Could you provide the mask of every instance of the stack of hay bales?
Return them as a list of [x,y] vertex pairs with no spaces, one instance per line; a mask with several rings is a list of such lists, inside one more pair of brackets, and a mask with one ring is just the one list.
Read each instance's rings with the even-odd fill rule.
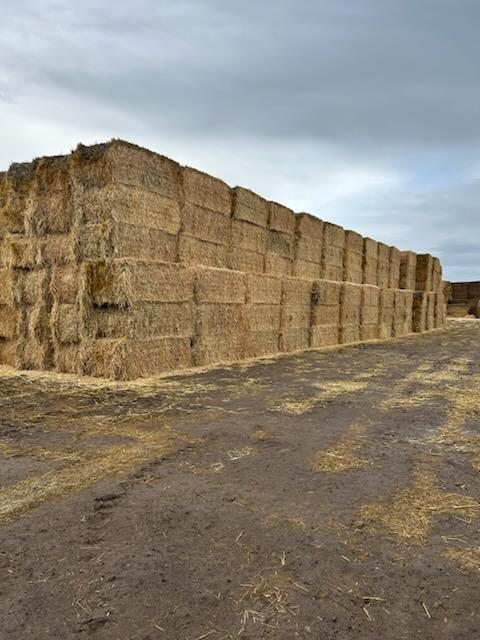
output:
[[295,252],[295,240],[296,220],[293,211],[275,202],[270,201],[265,261],[265,273],[280,276],[284,275],[289,276],[293,274],[293,264]]
[[246,297],[245,320],[246,326],[245,349],[245,357],[250,358],[273,354],[279,351],[281,298],[282,298],[282,278],[261,274],[246,274]]
[[[206,174],[190,168],[184,168],[183,173],[184,202],[181,212],[181,224],[178,242],[178,256],[180,261],[185,263],[223,268],[227,267],[227,256],[230,244],[231,222],[230,218],[232,205],[230,188],[225,183]],[[178,229],[172,228],[173,234],[178,233]]]
[[280,339],[279,343],[280,351],[289,352],[308,348],[310,345],[310,335],[313,281],[292,277],[283,277],[282,282],[281,309],[280,328]]
[[229,268],[250,273],[263,273],[265,269],[265,259],[267,236],[267,227],[269,212],[269,205],[267,201],[256,194],[240,187],[236,187],[233,191],[232,228],[232,236],[228,264]]
[[344,272],[345,236],[345,230],[341,227],[332,223],[324,222],[323,233],[322,266],[322,278],[327,280],[342,281]]
[[295,257],[293,267],[294,271],[293,275],[300,278],[313,279],[321,278],[322,260],[323,236],[323,222],[315,217],[305,213],[295,215]]
[[340,314],[339,337],[341,345],[360,341],[361,335],[361,313],[362,297],[364,288],[360,285],[353,283],[344,282],[341,287],[340,298]]
[[377,286],[384,288],[389,288],[390,272],[390,247],[383,243],[379,242],[378,244],[377,267]]
[[[194,270],[183,265],[170,263],[128,260],[118,260],[110,263],[100,262],[87,262],[83,267],[83,297],[87,302],[82,320],[81,372],[88,375],[126,379],[192,366],[192,343],[195,333],[196,312],[197,308],[194,304]],[[222,294],[210,295],[211,290],[215,285],[207,278],[200,278],[199,300],[217,300]],[[208,322],[208,309],[199,305],[199,313],[205,312],[200,321]],[[204,330],[204,334],[213,334],[217,325]]]
[[448,315],[454,317],[464,317],[468,315],[480,316],[480,282],[458,282],[456,283],[443,283],[443,291],[445,302],[448,306]]
[[363,284],[365,284],[377,286],[378,282],[378,243],[370,238],[364,238],[363,275]]
[[376,339],[379,337],[379,324],[380,302],[380,291],[382,290],[374,286],[366,285],[362,287],[361,308],[361,333],[360,337],[362,341]]
[[343,280],[360,284],[363,282],[364,238],[359,234],[348,229],[345,233],[345,239],[344,262]]
[[312,303],[311,316],[310,339],[310,346],[314,348],[339,344],[340,306],[340,296],[342,284],[338,282],[324,280],[314,281],[312,288]]
[[416,276],[417,254],[411,251],[401,251],[400,276],[400,289],[415,290],[416,288]]
[[23,368],[48,369],[124,379],[153,375],[166,371],[254,357],[405,334],[413,330],[422,331],[443,325],[446,305],[441,290],[441,265],[431,256],[403,252],[304,213],[295,215],[291,210],[240,187],[231,189],[222,181],[151,152],[120,141],[88,147],[79,146],[71,156],[42,159],[12,167],[0,176],[0,362]]
[[386,339],[392,337],[394,328],[395,296],[395,291],[391,289],[380,289],[379,310],[379,338]]

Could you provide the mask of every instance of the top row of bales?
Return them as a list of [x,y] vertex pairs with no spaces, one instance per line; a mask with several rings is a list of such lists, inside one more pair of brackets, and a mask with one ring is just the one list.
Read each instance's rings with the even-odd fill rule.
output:
[[154,153],[122,141],[88,147],[80,146],[70,156],[40,159],[28,164],[16,165],[0,177],[0,263],[17,268],[29,268],[29,264],[77,262],[129,258],[164,261],[231,269],[245,272],[344,281],[390,288],[431,291],[440,291],[441,269],[438,258],[399,250],[305,213],[296,214],[291,210],[241,187],[231,188],[223,181]]

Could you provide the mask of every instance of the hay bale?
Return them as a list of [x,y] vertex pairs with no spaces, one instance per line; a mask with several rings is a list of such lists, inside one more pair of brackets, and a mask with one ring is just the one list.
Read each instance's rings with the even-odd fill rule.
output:
[[0,339],[8,339],[10,340],[18,336],[18,311],[13,307],[1,304],[0,307]]
[[387,338],[391,338],[393,334],[394,313],[395,305],[395,292],[391,289],[380,289],[379,300],[379,338],[385,339]]
[[[432,257],[432,289],[435,293],[439,293],[441,291],[442,283],[442,267],[439,258],[435,257]],[[480,293],[480,287],[479,289],[479,295]]]
[[285,277],[282,282],[282,289],[280,323],[280,334],[279,345],[280,351],[288,352],[305,349],[310,346],[310,330],[312,303],[312,296],[313,282],[302,279]]
[[468,299],[480,299],[480,282],[469,282],[468,285]]
[[270,254],[276,255],[293,260],[295,256],[295,242],[294,237],[281,232],[271,230],[267,232],[266,239],[266,251]]
[[225,215],[230,217],[232,209],[232,196],[231,191],[228,185],[222,181],[198,170],[187,167],[183,168],[183,178],[185,201]]
[[53,298],[56,302],[74,304],[78,297],[80,289],[80,271],[78,266],[67,265],[69,266],[54,266],[51,273],[51,279],[50,290]]
[[247,335],[251,333],[271,331],[278,333],[280,328],[280,304],[247,304],[244,311],[245,323],[245,328]]
[[[303,212],[301,213],[295,214],[295,235],[297,239],[309,240],[321,247],[323,243],[324,226],[324,222],[315,216]],[[314,259],[312,258],[307,258],[305,255],[304,259]],[[320,255],[317,259],[320,260]]]
[[322,280],[313,282],[311,300],[312,298],[310,337],[310,345],[313,347],[320,347],[334,345],[339,343],[340,302],[341,284],[342,283]]
[[[82,278],[84,291],[92,303],[99,306],[104,305],[132,306],[140,302],[189,302],[193,300],[194,270],[183,265],[170,263],[127,260],[120,260],[112,263],[94,262],[87,262],[82,265]],[[203,289],[208,290],[208,286],[204,284]],[[217,271],[207,269],[204,271]]]
[[402,336],[408,333],[408,321],[407,312],[411,316],[411,311],[407,307],[407,295],[414,295],[408,291],[397,289],[394,292],[394,305],[393,328],[392,334],[396,337]]
[[422,332],[426,331],[427,323],[427,308],[428,302],[427,293],[423,291],[415,291],[413,295],[413,313],[412,328],[414,332]]
[[[93,147],[85,148],[85,154],[97,156],[98,169],[102,174],[110,172],[112,179],[117,183],[139,187],[156,192],[173,199],[178,200],[182,197],[182,172],[178,163],[151,151],[121,140],[113,140],[102,149],[100,144],[97,152]],[[90,161],[94,158],[83,158],[83,162]]]
[[21,364],[19,360],[18,353],[18,341],[15,339],[8,339],[0,338],[0,364],[17,368],[21,368]]
[[55,345],[54,358],[54,369],[59,372],[64,373],[70,373],[74,374],[78,373],[82,373],[80,365],[80,344],[57,344]]
[[49,287],[50,275],[47,269],[32,270],[34,271],[18,270],[14,275],[14,301],[16,305],[24,306],[29,306],[37,304],[49,296]]
[[362,340],[371,340],[379,337],[379,324],[380,302],[380,290],[376,287],[367,285],[363,285],[361,291],[360,323],[361,327],[361,331],[360,332]]
[[57,156],[59,157],[42,158],[37,161],[33,179],[30,202],[25,214],[25,228],[27,233],[34,235],[57,234],[65,234],[69,232],[73,223],[72,188],[70,179],[69,160],[67,156]]
[[80,355],[80,368],[84,374],[121,380],[129,380],[142,377],[147,377],[170,371],[191,367],[193,365],[190,338],[186,337],[162,337],[145,340],[133,340],[123,339],[113,340],[105,339],[85,341],[81,344]]
[[361,235],[348,229],[345,233],[345,241],[344,264],[343,280],[360,284],[363,282],[363,248],[364,240]]
[[38,242],[39,247],[38,258],[38,266],[65,265],[73,264],[76,260],[75,247],[75,241],[73,235],[53,235],[53,234],[41,238]]
[[[134,185],[117,183],[112,187],[105,187],[97,191],[91,190],[86,196],[88,207],[83,219],[84,223],[104,222],[111,219],[118,223],[133,224],[151,229],[156,229],[164,231],[172,235],[177,235],[180,230],[182,216],[179,197],[175,196],[169,197],[157,191]],[[177,193],[176,189],[167,189],[167,191]],[[196,207],[186,202],[186,206]]]
[[343,228],[332,223],[324,222],[323,233],[322,264],[322,278],[330,280],[343,281],[344,267],[345,239],[345,232]]
[[278,353],[279,349],[279,331],[255,331],[257,332],[247,333],[245,340],[245,353],[244,351],[245,358],[257,358]]
[[446,319],[446,306],[445,299],[442,292],[440,292],[435,294],[434,326],[436,328],[440,328],[444,326]]
[[203,266],[222,269],[227,267],[228,261],[228,246],[206,241],[180,234],[178,241],[178,251],[179,261],[188,265],[192,265]]
[[182,212],[182,233],[188,236],[213,243],[224,245],[228,245],[230,241],[231,223],[230,219],[223,214],[212,211],[191,203],[186,202]]
[[0,305],[13,305],[16,298],[15,296],[16,284],[16,279],[18,272],[13,271],[8,268],[0,268]]
[[200,304],[197,308],[196,330],[193,348],[193,360],[196,365],[203,365],[238,360],[245,357],[245,341],[246,333],[245,304],[238,304],[225,303],[221,304]]
[[244,273],[230,270],[218,269],[213,269],[198,267],[195,272],[195,299],[198,304],[216,303],[233,304],[244,304],[246,301],[246,276]]
[[58,303],[53,305],[51,316],[51,322],[53,335],[56,341],[63,344],[79,343],[80,339],[80,315],[78,306],[74,304]]
[[247,302],[253,305],[263,304],[270,305],[279,305],[281,301],[282,285],[282,279],[280,278],[262,274],[248,274],[246,277],[246,298]]
[[458,282],[456,283],[451,283],[452,291],[452,300],[468,300],[469,297],[468,292],[469,283],[465,282]]
[[389,261],[390,265],[389,272],[389,280],[388,287],[391,288],[396,289],[400,288],[400,275],[401,253],[397,248],[392,246],[390,249],[390,254]]
[[263,228],[248,222],[241,220],[232,220],[231,235],[231,241],[233,247],[245,249],[257,253],[264,254],[267,246],[267,232]]
[[6,261],[7,265],[11,268],[18,269],[34,269],[40,261],[38,240],[34,238],[11,234],[5,237]]
[[321,275],[321,264],[316,263],[308,261],[300,260],[295,260],[293,263],[292,275],[299,278],[307,279],[312,280],[319,279]]
[[293,262],[291,259],[279,256],[275,254],[271,254],[267,252],[264,259],[265,267],[265,273],[268,274],[278,276],[291,276],[293,272]]
[[91,311],[90,318],[93,338],[130,338],[145,339],[162,336],[194,336],[196,309],[193,302],[165,303],[156,303],[141,303],[132,308],[114,307],[110,306],[102,307],[94,307]]
[[390,265],[390,247],[383,243],[379,242],[378,245],[377,268],[377,285],[380,287],[387,288],[389,287]]
[[3,233],[22,234],[26,233],[26,214],[31,200],[35,182],[35,173],[36,161],[29,163],[15,163],[11,165],[4,178],[3,183],[2,208],[0,211],[0,231]]
[[294,211],[275,202],[269,202],[269,208],[268,229],[286,234],[292,236],[295,234],[296,222]]
[[363,283],[376,286],[378,285],[378,243],[370,238],[364,238],[363,270]]
[[267,227],[269,212],[269,203],[264,199],[253,192],[241,187],[236,187],[232,190],[233,198],[233,210],[232,214],[234,219],[241,220],[248,222],[263,228]]
[[194,366],[205,366],[215,364],[234,362],[245,358],[245,337],[242,341],[235,337],[225,335],[220,337],[216,336],[202,337],[195,340],[192,353]]
[[359,341],[361,336],[361,314],[362,286],[354,283],[342,283],[340,291],[340,316],[339,335],[340,343],[345,344]]
[[234,270],[249,273],[264,273],[264,268],[265,258],[264,254],[258,253],[241,248],[231,246],[227,254],[227,267]]
[[427,299],[426,320],[425,327],[427,331],[435,328],[435,318],[436,294],[433,292],[427,292]]
[[416,284],[416,274],[417,254],[410,251],[401,251],[400,276],[400,289],[415,290]]
[[433,284],[433,257],[429,254],[417,254],[416,269],[416,290],[431,291]]

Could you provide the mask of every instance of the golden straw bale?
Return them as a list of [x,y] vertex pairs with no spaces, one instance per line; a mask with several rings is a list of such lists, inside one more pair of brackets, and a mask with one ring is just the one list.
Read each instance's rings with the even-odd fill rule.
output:
[[34,269],[39,262],[39,248],[38,240],[34,238],[11,234],[5,237],[5,242],[7,261],[7,265],[12,268],[19,269]]
[[351,324],[360,325],[360,316],[362,297],[362,285],[351,283],[342,283],[340,294],[340,325],[346,325]]
[[70,304],[60,303],[53,306],[51,315],[52,331],[56,340],[61,343],[76,343],[80,341],[80,314],[77,304]]
[[361,326],[361,340],[371,340],[379,337],[379,325],[380,303],[380,289],[376,287],[368,285],[363,285],[361,295],[361,308],[360,312]]
[[339,327],[339,340],[341,344],[349,344],[359,342],[361,338],[361,329],[360,324],[352,323],[343,324],[341,323]]
[[[437,293],[441,292],[442,282],[442,267],[439,258],[433,256],[432,261],[432,290]],[[474,294],[468,297],[478,297]],[[477,294],[480,298],[480,289]]]
[[363,283],[377,286],[378,282],[378,243],[370,238],[364,238],[363,272]]
[[263,254],[265,253],[267,244],[267,232],[263,228],[248,222],[241,220],[232,220],[231,237],[231,242],[234,247],[241,248],[258,253]]
[[435,293],[435,301],[434,324],[435,328],[440,328],[444,326],[446,318],[446,304],[445,299],[443,293]]
[[13,307],[4,305],[0,305],[0,339],[11,339],[17,337],[18,333],[18,311]]
[[236,187],[232,190],[233,198],[233,218],[244,221],[266,228],[268,220],[269,210],[269,205],[267,201],[253,192],[241,187]]
[[87,294],[91,299],[93,304],[104,305],[112,304],[122,306],[126,306],[141,302],[188,302],[193,300],[194,270],[179,264],[157,262],[126,260],[120,260],[112,263],[88,262],[82,265],[84,286]]
[[361,235],[348,229],[345,233],[345,242],[344,265],[343,280],[361,284],[363,280],[363,248],[364,240]]
[[187,265],[197,265],[222,269],[227,267],[228,261],[228,246],[211,242],[187,236],[181,233],[178,242],[178,251],[179,261]]
[[312,326],[310,332],[310,346],[316,348],[327,346],[333,346],[340,343],[339,326],[338,322],[334,323],[328,324],[320,324]]
[[380,289],[379,306],[379,337],[384,339],[392,337],[393,333],[394,314],[395,304],[395,292],[390,289],[385,289]]
[[186,167],[183,170],[184,193],[186,201],[225,215],[229,217],[232,209],[232,196],[231,191],[228,185],[222,181],[198,170]]
[[43,236],[38,242],[39,247],[38,260],[38,264],[43,266],[50,265],[66,265],[74,263],[76,259],[75,250],[75,241],[72,235],[52,235]]
[[427,327],[427,308],[428,302],[427,293],[423,291],[415,291],[413,295],[413,316],[412,327],[414,332],[424,332]]
[[16,282],[18,273],[8,268],[0,268],[0,305],[13,305],[16,299],[16,290],[17,286]]
[[318,279],[321,274],[321,265],[318,263],[296,259],[293,264],[293,271],[292,275],[296,277],[301,278],[312,280]]
[[258,331],[247,333],[245,341],[245,358],[256,358],[268,355],[272,355],[279,352],[279,330],[270,330],[268,331]]
[[67,156],[58,156],[38,159],[34,173],[31,198],[26,211],[25,221],[27,233],[36,235],[55,234],[66,234],[71,229],[73,221],[72,192],[69,168],[69,160]]
[[196,331],[197,337],[225,336],[224,335],[241,338],[245,333],[246,329],[245,320],[245,305],[240,304],[218,303],[212,304],[201,304],[197,306]]
[[280,304],[247,304],[244,311],[245,317],[245,327],[247,334],[263,331],[276,331],[278,333],[280,326]]
[[400,288],[400,274],[401,252],[394,246],[390,247],[389,270],[389,280],[388,287],[396,289]]
[[80,271],[78,266],[69,265],[67,266],[53,266],[51,274],[51,282],[50,289],[54,300],[60,303],[67,303],[71,304],[75,303],[78,297],[80,289]]
[[427,292],[427,303],[426,316],[425,327],[427,331],[435,328],[435,316],[436,294],[433,292]]
[[182,211],[182,233],[191,237],[210,242],[224,245],[228,245],[230,241],[231,222],[229,218],[224,215],[187,202]]
[[416,284],[416,274],[417,254],[411,251],[401,251],[400,276],[400,289],[415,290]]
[[267,252],[265,255],[265,273],[272,275],[279,276],[291,276],[293,272],[293,262],[291,259]]
[[18,356],[18,339],[6,339],[0,338],[0,364],[9,366],[17,368],[21,368],[21,363]]
[[[324,222],[315,216],[304,212],[295,214],[295,235],[298,239],[309,240],[315,243],[320,243],[316,246],[321,246],[323,242]],[[320,262],[320,255],[318,259]]]
[[418,254],[416,264],[416,290],[431,291],[433,284],[433,257],[429,254]]
[[377,271],[377,285],[380,287],[387,288],[389,287],[390,265],[390,247],[383,243],[379,242],[378,244]]
[[275,202],[269,202],[269,211],[268,228],[292,236],[295,234],[296,221],[294,212],[290,209],[282,205]]
[[249,274],[246,276],[247,298],[247,302],[254,304],[266,304],[277,305],[281,303],[282,282],[281,278],[263,274]]
[[230,246],[227,256],[227,264],[228,268],[238,271],[241,271],[249,273],[263,273],[264,269],[265,257],[263,253],[259,253],[236,247]]
[[81,373],[80,364],[80,344],[60,344],[55,344],[54,359],[54,367],[56,371],[63,373]]
[[197,302],[201,304],[210,303],[243,304],[246,300],[246,273],[223,269],[215,269],[199,267],[195,271],[195,298]]
[[0,232],[5,233],[22,234],[26,232],[26,215],[34,187],[34,181],[36,161],[29,163],[13,163],[7,172],[3,182],[0,215]]
[[[180,229],[181,222],[180,201],[177,196],[168,196],[157,191],[134,185],[117,183],[112,187],[103,187],[97,194],[92,190],[84,196],[88,203],[87,210],[88,214],[83,220],[90,223],[101,222],[111,219],[119,223],[131,224],[164,231],[172,235],[177,235]],[[166,188],[165,190],[173,194],[177,193],[177,188]],[[92,202],[95,198],[100,202]]]

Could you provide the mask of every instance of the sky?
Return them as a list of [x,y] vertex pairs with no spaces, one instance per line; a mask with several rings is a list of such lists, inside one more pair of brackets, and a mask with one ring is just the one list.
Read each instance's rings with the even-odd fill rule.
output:
[[259,193],[299,211],[308,212],[400,248],[439,255],[449,280],[480,280],[480,2],[476,0],[226,0],[81,0],[19,0],[3,5],[0,26],[0,169],[40,156],[67,153],[78,146],[120,137]]

